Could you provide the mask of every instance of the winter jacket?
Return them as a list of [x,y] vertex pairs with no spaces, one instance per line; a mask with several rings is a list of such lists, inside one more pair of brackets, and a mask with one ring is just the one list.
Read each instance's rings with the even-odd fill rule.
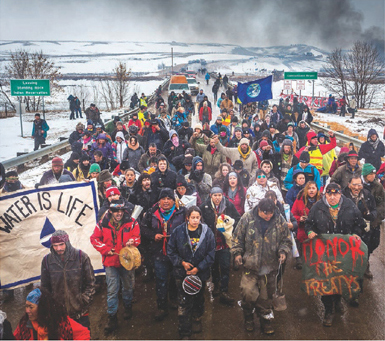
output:
[[90,238],[91,243],[97,251],[101,253],[102,257],[103,266],[120,267],[119,255],[108,255],[108,252],[114,249],[115,253],[119,254],[122,248],[124,248],[129,239],[133,239],[134,243],[133,245],[137,247],[141,243],[141,238],[139,225],[126,211],[122,219],[122,224],[118,231],[111,223],[112,216],[110,212],[107,212],[103,218],[96,226],[93,233]]
[[251,186],[247,189],[246,196],[244,211],[247,212],[251,210],[256,206],[258,205],[260,200],[264,198],[267,191],[272,190],[276,193],[278,202],[284,202],[281,192],[276,183],[271,182],[267,181],[267,183],[265,187],[264,187],[256,182]]
[[68,314],[72,319],[77,319],[86,314],[95,293],[95,282],[94,271],[90,259],[87,254],[80,250],[74,248],[69,241],[66,244],[66,250],[64,254],[64,263],[51,245],[50,250],[52,252],[44,257],[41,264],[41,286],[51,292],[56,299],[65,306]]
[[294,203],[299,192],[302,190],[304,186],[299,186],[295,183],[289,190],[286,195],[285,199],[286,203],[290,205],[290,209],[292,209]]
[[330,150],[330,151],[323,155],[322,166],[323,171],[321,175],[322,176],[328,176],[330,171],[331,165],[334,160],[337,159],[335,151],[335,149]]
[[354,203],[343,195],[341,197],[340,206],[336,223],[334,223],[329,210],[329,204],[327,204],[326,197],[324,197],[316,203],[314,204],[309,213],[305,225],[305,231],[307,234],[312,231],[318,234],[356,234],[361,236],[366,225],[360,211]]
[[89,177],[89,171],[90,167],[87,167],[87,170],[80,166],[82,166],[81,162],[79,162],[79,165],[74,169],[72,173],[76,181],[80,182]]
[[205,95],[206,97],[205,93],[202,93],[201,95],[200,91],[196,96],[196,102],[201,103],[204,99]]
[[233,227],[233,231],[234,231],[241,217],[235,207],[233,203],[229,201],[226,197],[223,197],[221,202],[220,202],[218,211],[218,216],[216,216],[212,202],[210,196],[200,207],[202,214],[202,218],[205,224],[211,229],[214,234],[216,240],[221,240],[221,243],[216,242],[216,251],[220,249],[219,246],[220,244],[222,248],[228,248],[225,237],[222,232],[221,232],[216,228],[217,222],[217,217],[222,214],[229,216],[235,220]]
[[130,167],[134,168],[136,170],[140,171],[139,167],[139,163],[142,156],[145,153],[143,147],[141,147],[138,142],[133,148],[131,145],[128,145],[124,152],[123,156],[123,160],[128,160],[129,162]]
[[[209,122],[212,120],[212,109],[209,107],[207,107],[207,112],[206,117],[208,118]],[[199,119],[202,123],[203,119],[204,111],[204,107],[202,107],[201,109],[200,107],[199,114]]]
[[69,137],[69,140],[68,140],[71,146],[76,142],[78,142],[81,138],[83,134],[84,133],[80,133],[76,130],[72,132]]
[[98,150],[102,152],[103,156],[104,157],[110,160],[114,159],[113,158],[113,152],[112,147],[110,143],[106,142],[103,144],[99,144],[98,142],[94,142],[91,147],[91,150],[90,155],[93,159],[94,152]]
[[[365,159],[365,163],[369,163],[373,165],[378,171],[381,165],[381,159],[385,154],[385,147],[382,141],[380,140],[378,135],[375,129],[370,129],[368,133],[367,140],[367,141],[362,144],[358,154],[359,159]],[[371,135],[377,135],[377,139],[378,143],[376,147],[370,139]]]
[[349,149],[347,147],[342,147],[338,156],[331,164],[329,171],[329,176],[331,177],[339,167],[346,164],[346,163],[345,159],[348,154],[348,152],[345,152],[344,148],[347,150]]
[[[35,119],[33,122],[32,136],[36,137],[43,136],[45,139],[47,136],[47,132],[49,129],[49,127],[47,123],[44,119],[40,119],[38,123]],[[44,133],[40,133],[43,129]]]
[[219,152],[230,159],[232,164],[237,160],[242,160],[243,162],[243,168],[247,170],[250,174],[254,174],[258,167],[257,157],[250,147],[249,148],[249,154],[244,159],[242,156],[238,149],[239,148],[233,148],[225,147],[220,143],[219,142],[216,146]]
[[[283,171],[283,161],[282,155],[283,151],[281,149],[281,153],[276,153],[272,155],[270,159],[272,160],[273,166],[273,172],[278,179],[283,185],[285,179],[282,175],[286,172]],[[291,154],[289,160],[288,159],[288,164],[290,164],[289,170],[293,167],[297,165],[299,162],[298,158],[295,155]]]
[[[228,195],[228,193],[224,193],[225,197],[232,203],[233,203],[236,209],[240,215],[241,217],[244,213],[244,204],[245,198],[242,202],[241,198],[241,194],[239,190],[237,190],[237,192],[234,198],[235,199],[230,199]],[[246,198],[246,188],[243,187],[243,192],[244,190],[243,197]],[[222,187],[221,187],[222,189],[224,188]]]
[[297,164],[297,165],[291,168],[287,174],[285,179],[284,182],[285,187],[289,190],[293,185],[294,184],[293,175],[294,171],[298,169],[304,171],[306,180],[306,182],[311,181],[309,180],[315,181],[319,190],[321,189],[321,185],[320,174],[316,168],[316,167],[310,164],[304,169],[300,168],[300,163]]
[[120,143],[116,141],[113,144],[112,142],[113,157],[116,162],[120,164],[124,159],[124,152],[127,150],[128,146],[127,142],[125,141],[123,141]]
[[[151,157],[151,156],[148,151],[146,153],[142,154],[139,160],[138,165],[138,169],[140,173],[144,173],[143,172],[147,167],[149,167],[149,161]],[[161,157],[165,157],[161,152],[160,150],[157,150],[155,155],[158,159]]]
[[169,136],[168,135],[168,131],[165,129],[161,127],[159,131],[153,132],[151,127],[144,130],[143,136],[145,141],[144,147],[145,150],[148,150],[148,146],[152,143],[154,143],[157,145],[157,149],[162,150],[165,142],[166,142]]
[[[167,244],[172,233],[174,229],[185,222],[186,216],[186,208],[181,206],[178,208],[174,207],[174,211],[171,216],[168,220],[166,225],[160,211],[159,204],[157,203],[147,211],[140,225],[141,232],[143,237],[149,241],[149,250],[154,258],[163,261],[168,261],[167,252]],[[155,240],[155,234],[160,234],[166,236],[161,241],[157,242]]]
[[179,141],[179,144],[176,148],[173,143],[171,139],[171,138],[173,134],[177,134],[178,135],[175,130],[172,130],[169,132],[170,138],[165,144],[163,148],[163,153],[167,158],[170,164],[171,163],[172,163],[173,158],[179,156],[184,155],[186,148],[190,148],[190,144],[186,141]]
[[217,149],[212,155],[211,150],[211,146],[209,145],[199,144],[198,145],[197,140],[193,135],[190,141],[192,141],[192,147],[196,150],[197,154],[201,154],[205,166],[205,170],[207,173],[213,177],[218,169],[221,163],[226,162],[226,157]]
[[61,173],[57,176],[53,173],[53,170],[45,171],[39,183],[40,185],[55,184],[59,183],[59,180],[60,176],[65,174],[70,176],[73,181],[75,181],[75,179],[72,173],[69,171],[65,169],[63,169]]
[[173,265],[173,272],[176,279],[183,279],[186,275],[186,271],[182,265],[183,261],[191,264],[198,269],[197,276],[203,281],[207,281],[210,276],[210,268],[213,264],[215,259],[215,240],[213,232],[208,227],[206,224],[200,224],[202,231],[198,244],[193,252],[188,231],[187,224],[183,222],[183,224],[175,228],[172,233],[167,247],[167,254]]
[[[220,128],[223,126],[224,128],[225,126],[222,124],[218,125],[217,123],[213,123],[215,124],[211,125],[210,129],[214,134],[219,135]],[[226,127],[226,132],[227,136],[231,136],[230,135],[228,128]]]
[[158,195],[160,192],[162,188],[169,188],[175,190],[176,188],[176,179],[177,175],[176,172],[175,172],[168,168],[169,169],[166,169],[164,173],[161,173],[158,169],[154,172],[151,175],[151,189]]
[[305,205],[303,195],[303,190],[301,195],[301,193],[299,193],[299,194],[296,200],[295,200],[292,208],[291,211],[293,215],[297,221],[298,225],[297,233],[296,235],[299,242],[303,243],[308,237],[305,231],[305,222],[301,222],[300,219],[303,216],[308,216],[310,209],[306,206]]
[[142,187],[141,186],[137,186],[134,190],[133,195],[130,196],[129,201],[134,205],[138,205],[142,207],[143,207],[143,209],[138,219],[140,223],[141,219],[146,212],[157,202],[158,196],[157,198],[157,193],[153,191],[150,189],[147,191],[143,191]]
[[188,142],[193,134],[193,129],[189,127],[188,128],[182,127],[177,131],[180,141],[184,141]]
[[368,183],[363,180],[364,184],[364,188],[370,191],[374,198],[376,203],[377,215],[376,219],[375,219],[371,225],[371,226],[376,227],[380,226],[382,222],[382,221],[385,217],[385,193],[384,189],[377,179],[370,183]]
[[[69,317],[68,316],[66,320],[60,323],[58,335],[60,340],[90,340],[90,330],[86,327],[83,326]],[[32,325],[31,320],[23,318],[19,323],[14,333],[15,340],[37,340],[36,332]]]
[[296,132],[298,136],[299,144],[299,146],[297,146],[297,149],[300,149],[306,145],[307,141],[306,136],[310,129],[310,128],[307,124],[304,129],[299,126],[296,128]]
[[229,99],[225,99],[221,101],[220,108],[222,112],[225,108],[226,109],[228,113],[229,111],[234,109],[234,105],[232,101]]
[[185,175],[185,178],[192,188],[193,186],[198,193],[203,203],[205,202],[209,196],[212,186],[212,177],[205,172],[205,163],[203,162],[203,167],[201,171],[196,171],[196,164],[203,161],[199,156],[195,156],[192,161],[192,168],[190,173]]
[[275,123],[276,125],[281,119],[282,121],[283,116],[281,112],[277,110],[278,111],[274,113],[272,109],[270,112],[270,117],[271,123]]
[[371,222],[371,227],[376,227],[372,225],[372,224],[376,219],[377,218],[377,214],[376,203],[374,197],[369,190],[363,188],[358,197],[357,204],[356,202],[353,198],[351,191],[347,186],[342,192],[347,198],[352,200],[356,205],[360,211],[364,219],[369,221]]
[[339,184],[343,190],[346,186],[348,186],[350,179],[356,174],[361,175],[362,170],[363,169],[357,165],[359,164],[357,164],[355,169],[354,170],[350,167],[348,163],[346,163],[346,164],[339,167],[335,172],[331,178],[331,182],[335,182]]
[[[235,231],[231,253],[235,256],[242,255],[245,270],[250,270],[260,275],[264,275],[278,270],[278,259],[280,254],[288,255],[292,247],[291,235],[284,217],[276,211],[269,221],[262,221],[258,214],[258,206],[252,210],[244,214],[240,220]],[[261,224],[267,224],[267,230],[263,234]]]

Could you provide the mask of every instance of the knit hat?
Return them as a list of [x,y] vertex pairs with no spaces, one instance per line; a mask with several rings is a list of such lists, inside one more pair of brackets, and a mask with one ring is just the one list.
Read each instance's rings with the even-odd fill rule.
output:
[[266,137],[270,139],[271,136],[269,130],[264,130],[262,133],[262,137]]
[[138,132],[138,128],[137,126],[133,124],[134,125],[129,126],[129,133],[132,134],[136,134]]
[[62,230],[56,230],[52,235],[50,239],[51,245],[54,243],[65,243],[69,241],[69,237],[67,233],[68,232],[66,232]]
[[227,134],[227,128],[224,126],[222,126],[219,131],[219,133],[222,132],[226,132]]
[[376,169],[372,164],[368,163],[367,163],[362,166],[362,176],[366,176],[372,173],[376,173]]
[[304,163],[309,163],[310,161],[310,156],[309,152],[305,151],[303,151],[300,156],[299,162]]
[[274,122],[272,122],[269,127],[270,128],[275,128],[276,130],[277,126]]
[[218,116],[216,120],[219,121],[221,121],[222,123],[223,119],[221,116]]
[[188,155],[189,154],[193,156],[195,156],[195,150],[192,148],[187,148],[184,154],[184,155]]
[[64,166],[63,161],[60,157],[54,157],[52,161],[52,166]]
[[187,189],[188,185],[188,184],[184,176],[182,175],[178,175],[176,181],[176,187],[186,187]]
[[216,186],[212,188],[210,192],[210,194],[219,194],[217,193],[223,194],[223,190],[219,187]]
[[120,165],[120,170],[123,171],[124,171],[130,168],[130,165],[128,160],[123,160]]
[[120,197],[121,193],[117,187],[113,186],[112,186],[106,189],[106,196],[107,198],[114,195],[119,195]]
[[249,141],[250,143],[249,139],[245,138],[242,138],[240,141],[239,145],[245,144],[249,145]]
[[231,176],[237,177],[237,173],[233,171],[229,173],[228,174],[229,179]]
[[202,125],[201,123],[197,123],[194,127],[194,130],[197,129],[203,130]]
[[265,140],[262,140],[259,145],[260,148],[264,148],[262,147],[267,146],[270,144]]
[[10,178],[18,178],[19,176],[17,172],[15,171],[7,171],[9,172],[5,173],[5,179]]
[[242,131],[243,134],[250,134],[250,132],[249,128],[244,128]]
[[87,161],[90,161],[90,158],[88,154],[84,153],[81,155],[81,156],[79,161],[81,162],[89,160]]
[[112,200],[109,207],[110,211],[115,212],[119,211],[120,210],[124,210],[125,208],[125,204],[124,200],[120,199],[118,200]]
[[331,193],[329,192],[336,193],[340,193],[341,189],[340,185],[334,182],[330,183],[326,186],[325,191],[327,193]]
[[175,195],[172,189],[168,188],[163,188],[160,193],[158,199],[159,200],[160,200],[167,197],[173,200],[175,200]]
[[349,148],[347,147],[342,147],[340,150],[339,155],[343,154],[344,153],[348,153],[349,152]]
[[76,126],[76,130],[83,129],[84,131],[84,127],[85,128],[83,123],[79,122]]
[[74,181],[69,174],[62,174],[59,179],[59,183],[62,183]]
[[101,171],[100,166],[96,163],[92,163],[94,164],[91,164],[89,172],[90,174],[95,172],[100,173]]
[[112,180],[112,176],[110,172],[106,169],[102,171],[101,171],[99,176],[98,179],[98,183],[102,183],[106,181]]
[[354,157],[358,159],[358,155],[356,151],[354,150],[350,150],[346,156],[345,155],[345,160],[347,160],[351,157]]
[[192,156],[188,156],[184,158],[183,164],[186,165],[192,165],[193,156],[192,158]]
[[237,132],[237,131],[242,133],[242,128],[240,127],[235,127],[234,132],[234,133]]
[[79,160],[80,158],[79,154],[76,152],[72,152],[71,156],[70,157],[71,160]]
[[288,146],[293,147],[293,144],[291,140],[287,138],[283,140],[282,148],[284,146]]
[[234,116],[231,120],[231,122],[236,122],[237,123],[239,121],[237,116]]
[[233,165],[234,170],[242,170],[243,168],[243,161],[241,160],[236,160]]

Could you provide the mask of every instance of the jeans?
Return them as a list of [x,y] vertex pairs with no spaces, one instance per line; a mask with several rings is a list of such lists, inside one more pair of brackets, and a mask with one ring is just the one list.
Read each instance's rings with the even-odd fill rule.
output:
[[168,309],[167,304],[167,297],[169,296],[171,300],[176,299],[177,297],[177,291],[175,279],[172,273],[172,263],[167,260],[167,261],[155,259],[154,263],[154,267],[156,282],[156,289],[157,301],[158,309],[166,310]]
[[196,319],[201,317],[204,312],[204,293],[206,284],[205,281],[202,281],[202,287],[200,291],[195,295],[190,295],[185,293],[182,286],[183,280],[181,279],[177,279],[176,282],[178,293],[178,309],[179,333],[181,337],[186,336],[191,336],[192,332],[192,318]]
[[76,118],[79,118],[80,115],[80,118],[84,118],[82,116],[81,108],[77,108],[79,109],[75,109]]
[[212,276],[213,282],[216,286],[220,283],[220,292],[227,292],[228,290],[229,279],[230,267],[231,256],[229,247],[228,249],[223,249],[215,252],[215,259],[214,263],[212,267]]
[[133,290],[135,283],[135,270],[128,271],[122,266],[118,268],[116,267],[105,267],[107,286],[107,311],[109,315],[115,315],[118,309],[119,301],[118,295],[120,287],[120,283],[122,282],[122,295],[124,307],[128,307],[132,304],[133,294]]
[[40,145],[43,144],[45,144],[45,138],[42,136],[35,136],[34,139],[34,150],[38,150]]

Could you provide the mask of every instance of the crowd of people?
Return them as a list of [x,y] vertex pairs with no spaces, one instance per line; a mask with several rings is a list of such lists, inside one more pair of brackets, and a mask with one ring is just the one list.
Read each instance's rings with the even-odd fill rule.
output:
[[[118,328],[119,289],[121,284],[125,321],[133,318],[132,302],[134,297],[135,271],[125,269],[120,263],[118,254],[125,245],[138,247],[142,255],[145,281],[155,279],[157,308],[153,318],[158,322],[167,318],[170,309],[178,308],[179,334],[185,339],[202,330],[205,284],[210,278],[214,286],[212,294],[224,305],[235,305],[234,293],[229,292],[230,272],[243,268],[240,286],[245,330],[254,331],[254,310],[259,318],[262,331],[268,335],[274,333],[272,300],[278,268],[288,263],[292,248],[291,231],[300,252],[302,242],[322,234],[352,234],[366,242],[370,254],[379,246],[381,221],[385,218],[384,165],[381,160],[385,153],[384,146],[374,128],[369,131],[367,140],[357,153],[354,147],[336,150],[336,137],[332,131],[318,134],[311,129],[312,114],[308,107],[284,100],[270,107],[269,102],[238,104],[235,89],[223,92],[217,101],[214,97],[221,85],[228,87],[228,79],[213,85],[214,105],[201,89],[195,100],[188,95],[171,93],[166,100],[158,92],[153,113],[148,110],[148,103],[143,99],[138,113],[133,113],[126,124],[116,117],[113,131],[106,131],[95,104],[89,107],[86,124],[78,123],[69,138],[73,153],[66,163],[59,156],[52,159],[52,169],[46,172],[36,186],[71,181],[96,181],[100,205],[98,221],[90,240],[95,249],[100,252],[105,269],[107,286],[107,313],[106,336]],[[37,339],[75,337],[77,332],[86,338],[89,327],[88,309],[95,291],[95,281],[92,266],[87,255],[71,246],[68,235],[63,231],[56,231],[51,238],[51,252],[42,261],[41,288],[30,293],[27,298],[26,315],[21,320],[14,334],[17,339]],[[325,312],[323,324],[331,327],[334,314],[342,309],[340,295],[322,296]],[[198,276],[203,287],[197,295],[187,295],[182,282],[187,276]],[[1,191],[7,193],[23,188],[15,171],[4,174],[5,182]],[[131,216],[136,205],[144,208],[136,220]],[[220,113],[212,124],[213,105],[218,106]],[[295,269],[302,269],[301,257],[296,257],[293,264]],[[368,264],[364,277],[372,279],[373,275]],[[285,204],[290,205],[290,220],[285,215]],[[352,306],[359,306],[358,298],[347,302]],[[191,125],[193,115],[197,115],[198,123]],[[67,309],[61,310],[55,300]]]

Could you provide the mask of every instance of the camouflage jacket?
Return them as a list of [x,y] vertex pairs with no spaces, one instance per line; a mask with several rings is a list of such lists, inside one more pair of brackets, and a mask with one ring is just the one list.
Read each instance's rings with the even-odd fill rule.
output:
[[260,225],[261,219],[258,215],[258,206],[243,215],[236,228],[233,238],[233,244],[231,250],[234,256],[243,255],[243,262],[245,269],[256,271],[258,274],[263,275],[278,269],[279,264],[278,259],[280,253],[290,254],[292,246],[291,235],[284,217],[276,212],[268,223],[268,227],[263,237],[262,230]]

